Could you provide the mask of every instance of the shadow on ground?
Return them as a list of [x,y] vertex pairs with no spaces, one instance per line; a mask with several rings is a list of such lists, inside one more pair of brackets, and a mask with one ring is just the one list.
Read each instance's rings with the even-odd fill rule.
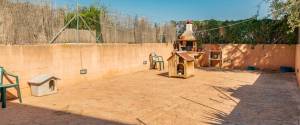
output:
[[300,125],[300,119],[299,100],[296,100],[295,95],[300,95],[300,92],[298,88],[293,74],[279,74],[281,73],[273,74],[267,74],[265,73],[260,75],[256,82],[252,85],[241,86],[237,89],[220,87],[214,87],[222,93],[232,93],[230,96],[240,100],[235,107],[233,111],[229,114],[224,113],[216,110],[207,112],[204,119],[208,121],[207,124],[216,125]]
[[255,73],[259,73],[264,72],[267,73],[265,72],[272,73],[278,73],[278,71],[268,70],[262,70],[264,71],[258,70],[252,71],[248,70],[238,69],[228,69],[213,67],[199,67],[201,68],[196,68],[196,70],[200,70],[208,72],[220,72],[227,73],[225,72],[237,73],[248,72]]
[[76,114],[73,114],[66,111],[57,111],[33,106],[14,103],[9,102],[8,104],[8,108],[6,109],[0,109],[0,114],[1,118],[0,120],[0,124],[7,125],[130,125],[128,124],[122,123],[120,122],[102,119],[85,116]]
[[165,72],[157,74],[159,76],[165,77],[169,78],[169,76],[168,72]]

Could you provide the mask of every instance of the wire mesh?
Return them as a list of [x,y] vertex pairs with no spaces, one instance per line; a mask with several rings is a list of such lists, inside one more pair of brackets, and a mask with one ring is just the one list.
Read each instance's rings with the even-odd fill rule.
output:
[[23,0],[0,0],[0,7],[1,5],[0,12],[0,35],[1,33],[0,41],[1,43],[10,44],[22,44],[45,43],[51,38],[53,33],[57,31],[61,25],[64,25],[64,18],[63,11],[59,10],[53,10],[51,7],[51,2],[43,0],[31,0],[30,2]]
[[[48,44],[66,24],[68,20],[67,16],[72,15],[69,13],[75,13],[76,1],[68,0],[57,4],[57,0],[0,0],[0,44]],[[100,19],[92,17],[88,17],[80,13],[85,21],[79,20],[82,26],[78,31],[76,28],[69,26],[60,33],[56,39],[54,39],[53,43],[73,43],[77,42],[84,43],[94,43],[98,42],[105,43],[138,43],[161,42],[170,42],[176,40],[176,26],[170,23],[161,24],[156,24],[143,17],[131,16],[111,11],[107,11],[98,14]],[[98,24],[89,29],[86,25],[82,25],[86,20],[87,25]],[[83,6],[79,9],[82,10],[88,8],[87,6]],[[77,36],[79,36],[79,41],[77,41]],[[101,28],[100,32],[96,31]]]
[[175,40],[176,38],[176,26],[170,23],[168,23],[161,25],[153,23],[146,18],[144,17],[134,17],[126,15],[125,16],[121,14],[115,14],[108,13],[110,14],[105,14],[101,16],[101,21],[100,19],[102,29],[103,41],[108,43],[112,42],[114,43],[116,42],[135,43],[160,42],[171,42]]

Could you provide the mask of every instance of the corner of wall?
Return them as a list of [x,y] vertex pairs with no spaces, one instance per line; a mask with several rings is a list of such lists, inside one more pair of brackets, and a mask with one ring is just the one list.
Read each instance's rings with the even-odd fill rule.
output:
[[300,28],[298,28],[298,44],[296,46],[296,52],[295,56],[296,54],[296,60],[295,58],[296,63],[295,61],[296,74],[298,81],[298,86],[300,86]]

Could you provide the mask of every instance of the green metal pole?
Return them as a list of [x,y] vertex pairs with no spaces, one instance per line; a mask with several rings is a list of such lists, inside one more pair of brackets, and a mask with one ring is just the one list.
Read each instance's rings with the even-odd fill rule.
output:
[[76,13],[77,17],[77,31],[76,29],[77,35],[77,43],[81,42],[79,40],[79,5],[78,0],[77,1],[77,9]]
[[2,89],[1,93],[2,107],[2,108],[6,108],[6,88],[0,88]]

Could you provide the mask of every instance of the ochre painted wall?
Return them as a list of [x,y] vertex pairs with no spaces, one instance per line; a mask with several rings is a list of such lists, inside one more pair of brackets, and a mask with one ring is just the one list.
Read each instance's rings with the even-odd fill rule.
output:
[[[244,69],[248,66],[255,66],[259,68],[260,69],[265,69],[278,70],[280,66],[287,66],[294,67],[295,65],[295,58],[296,46],[294,45],[286,45],[282,44],[270,45],[258,45],[252,46],[254,45],[240,44],[224,44],[222,45],[218,45],[222,48],[223,64],[223,68],[227,68]],[[202,66],[206,66],[208,61],[208,54],[205,54],[202,58],[200,62]],[[212,45],[207,44],[203,45],[205,50],[209,50],[211,48],[216,48],[217,45]]]
[[300,87],[300,44],[297,45],[296,54],[296,66],[295,64],[296,70],[296,74],[298,79],[298,83]]
[[[155,52],[159,55],[162,55],[166,60],[171,54],[172,48],[172,44],[148,43],[150,44],[66,44],[44,45],[13,45],[15,46],[0,45],[0,66],[2,66],[9,71],[17,74],[20,78],[21,87],[25,96],[30,94],[29,87],[27,83],[32,77],[42,74],[53,74],[63,80],[59,80],[59,86],[69,86],[78,83],[86,84],[90,81],[105,77],[111,77],[126,73],[130,73],[142,70],[149,69],[149,63],[148,59],[151,52]],[[80,69],[82,68],[87,69],[88,74],[84,75],[80,75]],[[148,61],[148,65],[144,65],[143,61]]]
[[[117,75],[144,70],[149,68],[149,64],[148,57],[151,52],[155,52],[159,55],[163,56],[165,60],[171,55],[173,44],[147,43],[149,44],[65,44],[43,45],[0,45],[0,66],[4,67],[9,71],[14,73],[20,76],[21,87],[25,96],[29,95],[29,91],[27,81],[40,74],[53,74],[63,80],[59,81],[59,86],[65,87],[79,83],[86,84],[90,81],[105,77],[113,77]],[[244,45],[228,44],[222,46],[224,62],[224,68],[244,68],[250,65],[256,66],[262,69],[277,69],[281,66],[288,66],[295,67],[296,45],[257,45],[253,50],[251,45]],[[84,75],[80,75],[80,68],[88,69],[88,74]],[[299,58],[300,46],[298,45],[297,57]],[[204,57],[202,60],[203,65],[208,62]],[[147,65],[143,65],[143,61],[148,61]],[[207,50],[209,45],[204,45]],[[297,62],[298,66],[299,68],[299,62]],[[167,67],[167,61],[165,65]]]
[[296,66],[295,64],[296,69],[296,73],[298,81],[299,87],[300,85],[300,27],[298,30],[298,44],[296,48],[296,64],[295,62]]

